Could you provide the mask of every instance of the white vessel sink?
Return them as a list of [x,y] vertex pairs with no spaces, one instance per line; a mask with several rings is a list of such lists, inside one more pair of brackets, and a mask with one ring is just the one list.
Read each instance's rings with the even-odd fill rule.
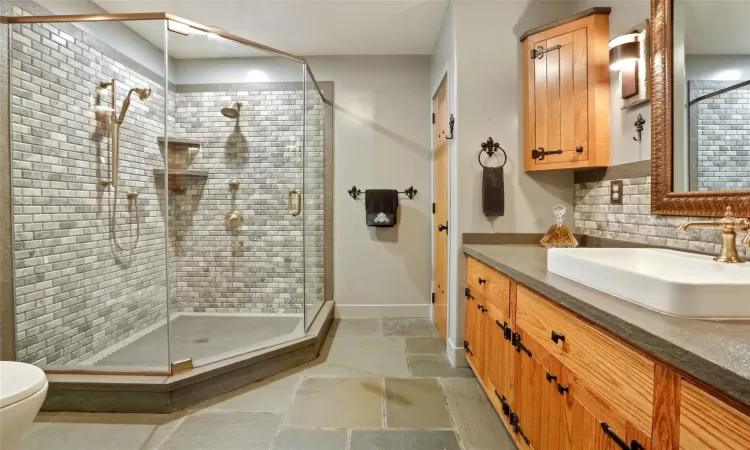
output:
[[549,271],[599,290],[663,313],[677,316],[698,318],[733,319],[750,318],[750,264],[729,264],[714,262],[713,257],[663,249],[629,248],[576,248],[572,249],[549,249],[547,257]]

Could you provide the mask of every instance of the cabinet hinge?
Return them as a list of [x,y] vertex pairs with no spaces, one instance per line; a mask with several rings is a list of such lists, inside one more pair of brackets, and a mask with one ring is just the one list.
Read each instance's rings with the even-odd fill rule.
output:
[[435,214],[436,212],[436,203],[433,202],[432,205],[432,213]]
[[435,113],[432,113],[432,124],[435,124],[436,118]]
[[509,416],[512,411],[509,404],[508,405],[506,397],[501,395],[495,390],[495,394],[498,398],[501,403],[502,407],[502,411],[505,416]]
[[473,356],[475,356],[474,355],[470,347],[470,345],[468,341],[466,339],[464,342],[464,347],[465,351]]
[[515,331],[512,335],[512,345],[515,347],[517,352],[520,352],[522,349],[528,356],[532,357],[532,352],[526,347],[524,345],[521,341],[521,337],[519,333]]
[[436,303],[435,302],[435,294],[433,291],[432,296],[432,304]]
[[500,321],[496,319],[496,323],[502,330],[503,328],[503,335],[505,340],[511,340],[512,331],[510,327],[507,323],[507,322],[500,323]]
[[474,296],[472,295],[469,287],[466,287],[465,290],[465,296],[469,299],[474,299]]
[[513,429],[516,434],[520,434],[528,446],[531,443],[524,433],[519,423],[518,416],[517,414],[511,411],[509,421]]

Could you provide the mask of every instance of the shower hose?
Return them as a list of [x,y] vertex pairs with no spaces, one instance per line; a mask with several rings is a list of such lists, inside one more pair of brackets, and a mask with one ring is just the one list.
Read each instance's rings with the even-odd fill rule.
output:
[[138,244],[140,236],[140,225],[138,205],[138,200],[136,196],[132,201],[135,203],[136,228],[136,238],[130,247],[124,247],[120,245],[117,239],[116,230],[117,229],[116,224],[117,202],[118,187],[115,183],[114,187],[113,204],[111,218],[111,234],[116,247],[120,250],[125,251],[130,251],[136,248]]

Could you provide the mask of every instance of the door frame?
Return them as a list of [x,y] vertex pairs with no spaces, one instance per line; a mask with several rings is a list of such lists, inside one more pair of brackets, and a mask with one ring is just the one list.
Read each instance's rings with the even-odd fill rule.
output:
[[[449,354],[453,352],[454,345],[451,340],[452,330],[451,323],[452,315],[450,306],[452,297],[451,268],[452,245],[451,240],[451,229],[449,227],[446,254],[446,309],[446,347]],[[430,103],[431,113],[436,114],[434,101],[441,86],[445,83],[446,95],[447,113],[450,114],[451,108],[452,92],[450,88],[450,65],[449,61],[441,72],[442,76],[436,86],[431,87]],[[452,139],[446,143],[448,172],[446,178],[448,182],[447,211],[447,217],[450,224],[452,213],[453,176],[452,169],[454,160]],[[435,287],[435,271],[436,267],[435,252],[436,217],[433,212],[430,216],[431,231],[430,236],[431,264],[430,291],[433,295]],[[431,204],[435,203],[435,161],[434,157],[435,141],[435,124],[430,123],[431,137],[430,141],[431,149],[430,168],[431,198]],[[434,322],[434,307],[430,300],[430,319]]]

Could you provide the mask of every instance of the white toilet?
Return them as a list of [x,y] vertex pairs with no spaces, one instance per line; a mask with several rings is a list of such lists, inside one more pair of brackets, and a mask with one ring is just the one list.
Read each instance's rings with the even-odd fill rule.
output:
[[44,372],[39,368],[29,364],[6,361],[0,361],[0,450],[14,450],[24,434],[30,427],[41,407],[47,393],[48,383]]

